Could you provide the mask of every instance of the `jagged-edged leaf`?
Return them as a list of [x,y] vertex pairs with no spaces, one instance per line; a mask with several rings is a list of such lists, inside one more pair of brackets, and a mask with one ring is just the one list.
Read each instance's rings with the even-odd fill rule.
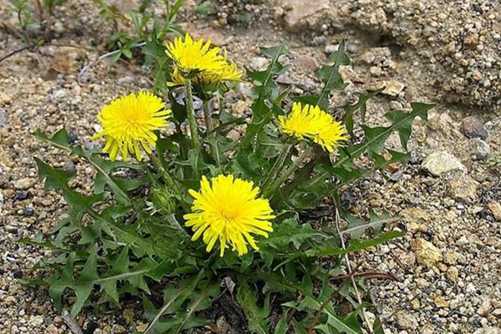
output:
[[365,93],[359,95],[358,100],[355,104],[349,104],[344,107],[345,114],[344,112],[343,122],[350,135],[353,136],[354,121],[353,118],[355,111],[359,111],[361,116],[362,123],[365,123],[365,118],[367,105],[367,101],[375,95],[378,91],[374,92]]
[[139,236],[134,226],[131,228],[125,225],[120,227],[104,219],[100,219],[101,225],[103,230],[111,237],[116,240],[119,240],[133,249],[137,256],[141,256],[142,254],[155,255],[154,246],[149,241]]
[[324,82],[324,86],[319,96],[316,104],[325,110],[327,110],[329,106],[329,98],[330,92],[334,89],[343,89],[346,85],[343,80],[339,72],[340,65],[349,65],[351,61],[349,57],[346,53],[345,47],[345,43],[344,41],[339,44],[338,50],[333,53],[330,57],[330,61],[334,64],[330,66],[324,66],[317,71],[317,75],[322,82]]
[[284,45],[271,48],[266,48],[262,50],[263,54],[271,57],[271,61],[267,69],[261,73],[257,74],[253,72],[249,73],[250,77],[254,76],[254,81],[257,83],[256,90],[257,97],[251,107],[253,112],[251,121],[248,125],[244,136],[241,140],[239,147],[239,154],[244,155],[248,154],[249,149],[258,135],[270,121],[273,115],[273,99],[277,98],[280,99],[280,95],[277,87],[273,79],[285,69],[278,61],[279,57],[287,51],[287,49]]
[[296,219],[292,218],[293,219],[287,219],[279,223],[274,225],[274,231],[270,234],[269,238],[265,239],[261,242],[261,245],[283,250],[288,249],[291,243],[298,250],[306,240],[316,237],[326,237],[320,232],[315,230],[308,224],[299,224]]
[[55,168],[47,164],[41,160],[35,157],[34,159],[36,163],[38,168],[39,176],[44,180],[46,189],[51,189],[60,190],[66,188],[68,181],[76,174],[73,172],[67,171],[60,169]]
[[190,313],[191,316],[187,317],[177,316],[170,320],[161,320],[162,316],[167,313],[172,313],[176,310],[180,310],[183,304],[193,293],[205,275],[205,273],[202,269],[196,276],[192,276],[178,282],[178,286],[169,285],[164,291],[164,305],[158,310],[151,306],[147,308],[147,313],[144,315],[151,321],[146,330],[145,333],[152,333],[168,326],[168,330],[184,323],[184,326],[179,326],[182,327],[187,328],[187,319],[193,319],[192,313]]
[[[118,275],[126,273],[129,271],[129,257],[128,253],[129,251],[128,247],[123,247],[121,252],[115,260],[109,273],[109,274],[114,275]],[[117,284],[118,278],[112,279],[103,280],[101,284],[106,292],[112,299],[114,301],[118,304],[119,302],[119,295],[117,289]],[[122,277],[120,276],[114,276],[117,277]]]
[[70,145],[70,137],[66,130],[64,128],[59,130],[51,136],[48,136],[39,129],[38,129],[33,133],[36,138],[46,142],[56,147],[69,151],[71,150]]
[[362,125],[365,135],[365,139],[364,143],[368,143],[364,148],[370,153],[379,153],[384,147],[385,142],[391,133],[391,129],[388,127],[373,127],[373,128],[363,125]]
[[343,255],[347,253],[357,252],[389,241],[402,235],[402,233],[397,231],[391,231],[382,233],[373,238],[365,240],[354,240],[350,241],[349,246],[345,248],[337,247],[320,247],[316,249],[311,249],[306,251],[305,254],[310,257],[327,256]]
[[[333,167],[336,168],[347,165],[352,166],[352,161],[365,153],[374,154],[378,154],[384,146],[385,141],[393,131],[402,131],[398,129],[407,129],[414,119],[418,116],[423,119],[427,119],[427,111],[434,106],[421,103],[412,103],[413,110],[410,113],[402,112],[397,115],[395,114],[391,114],[392,124],[388,127],[378,127],[372,128],[368,127],[364,127],[364,131],[366,136],[363,142],[357,145],[353,145],[348,149],[344,151],[336,161]],[[326,169],[326,171],[319,173],[310,180],[311,183],[325,182],[331,174],[331,170]],[[405,141],[407,132],[408,131],[404,130],[404,142],[402,143],[405,147],[407,142]],[[401,158],[397,153],[394,158]],[[379,158],[379,164],[383,163]],[[290,187],[293,189],[295,185],[294,184]]]
[[422,103],[411,103],[412,111],[408,113],[401,111],[392,111],[385,114],[384,116],[392,122],[392,128],[398,131],[402,147],[407,150],[407,144],[411,134],[412,130],[412,123],[414,118],[418,116],[424,120],[427,120],[427,111],[433,107],[433,105],[426,104]]
[[274,329],[274,334],[287,334],[289,328],[288,321],[288,312],[284,312]]
[[269,304],[265,302],[263,307],[257,305],[256,291],[251,289],[251,287],[245,278],[238,281],[239,284],[236,297],[237,301],[244,311],[248,321],[249,326],[249,330],[253,333],[262,334],[268,334],[268,318],[270,311]]
[[341,319],[328,309],[327,308],[322,311],[328,316],[327,323],[325,324],[319,325],[314,328],[316,328],[327,334],[328,334],[332,333],[329,327],[332,327],[340,333],[351,334],[361,334],[361,332],[357,331],[352,328]]
[[265,282],[265,286],[264,291],[268,291],[284,293],[294,293],[302,290],[301,284],[293,284],[295,283],[288,280],[281,275],[277,273],[271,272],[257,272],[251,277],[248,279],[258,280]]

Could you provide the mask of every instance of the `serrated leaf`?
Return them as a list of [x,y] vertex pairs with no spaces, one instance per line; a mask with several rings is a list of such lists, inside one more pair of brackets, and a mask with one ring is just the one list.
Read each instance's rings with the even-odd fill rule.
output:
[[260,243],[264,246],[268,246],[277,249],[287,249],[291,243],[298,250],[304,242],[315,237],[326,237],[321,233],[313,229],[309,224],[298,224],[297,219],[287,219],[279,223],[274,225],[274,230],[269,237]]
[[34,136],[38,139],[46,142],[54,146],[64,150],[71,151],[70,142],[70,137],[65,129],[64,128],[60,130],[59,130],[54,134],[52,136],[48,136],[39,129],[38,129],[34,132]]
[[288,321],[288,312],[285,312],[281,317],[276,326],[274,330],[274,334],[287,334],[289,328]]
[[334,64],[331,66],[325,66],[318,70],[317,75],[324,83],[324,86],[319,96],[316,104],[320,106],[323,110],[328,110],[329,104],[329,98],[330,92],[334,89],[344,89],[346,85],[343,80],[339,72],[340,65],[349,65],[351,61],[346,53],[345,47],[345,43],[344,41],[339,44],[338,50],[331,55],[330,59]]
[[[402,111],[392,111],[385,114],[385,117],[391,121],[394,129],[398,131],[402,147],[407,150],[407,146],[412,130],[412,125],[414,118],[418,116],[424,120],[427,120],[427,111],[434,106],[426,104],[420,103],[411,103],[412,110],[409,114]],[[407,117],[412,114],[415,117]]]
[[57,169],[47,164],[39,159],[35,157],[34,159],[37,165],[39,174],[41,178],[45,181],[45,185],[46,189],[51,189],[60,190],[66,188],[68,182],[75,174],[72,172],[66,171],[61,169]]
[[249,330],[253,333],[262,334],[267,334],[268,332],[267,328],[269,312],[269,308],[265,306],[260,308],[257,304],[257,298],[256,300],[257,291],[252,291],[248,282],[244,279],[239,280],[239,284],[236,297],[237,301],[244,311],[248,321],[249,326]]
[[370,153],[379,153],[384,147],[385,142],[391,133],[390,128],[388,127],[373,127],[373,128],[363,125],[362,125],[365,135],[365,141],[367,144],[364,148]]
[[382,233],[375,237],[370,239],[364,240],[351,240],[349,246],[345,248],[337,247],[321,247],[317,249],[311,249],[305,252],[306,255],[310,257],[327,256],[343,255],[349,253],[360,251],[386,242],[398,237],[402,236],[402,232],[393,231]]
[[[361,334],[361,332],[357,331],[356,331],[349,326],[341,319],[336,316],[336,315],[326,308],[325,310],[324,308],[324,312],[328,317],[327,324],[335,329],[340,333],[351,334]],[[322,326],[317,326],[316,328],[325,330],[325,327],[321,325]]]

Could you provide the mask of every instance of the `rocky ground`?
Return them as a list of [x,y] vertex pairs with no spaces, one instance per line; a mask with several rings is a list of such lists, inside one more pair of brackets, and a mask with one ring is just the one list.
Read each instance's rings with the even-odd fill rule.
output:
[[[430,1],[352,0],[306,2],[299,0],[253,1],[233,1],[213,0],[219,10],[210,15],[193,15],[194,3],[181,19],[186,30],[209,37],[216,43],[227,48],[231,57],[254,68],[265,66],[267,60],[259,56],[259,46],[270,46],[286,41],[291,53],[280,61],[290,66],[279,82],[297,92],[314,90],[320,86],[312,72],[346,38],[354,64],[341,70],[349,85],[346,94],[333,96],[332,104],[338,104],[369,88],[384,88],[384,92],[369,105],[368,113],[370,122],[381,120],[385,110],[407,108],[412,100],[437,103],[428,123],[417,122],[411,144],[412,158],[408,166],[395,168],[360,181],[345,191],[343,199],[354,213],[365,214],[368,209],[385,210],[403,217],[398,225],[406,237],[352,259],[356,267],[391,272],[399,280],[374,282],[371,289],[379,313],[385,321],[387,333],[501,333],[501,228],[501,186],[500,175],[501,115],[500,106],[501,4],[495,0]],[[38,128],[51,132],[64,126],[86,143],[95,130],[97,112],[102,104],[123,93],[151,86],[146,70],[135,64],[96,61],[105,52],[102,23],[91,1],[68,1],[56,16],[56,38],[44,46],[23,51],[0,62],[0,333],[72,333],[76,327],[71,319],[54,311],[45,291],[23,288],[16,279],[24,277],[46,252],[19,242],[51,229],[64,209],[64,203],[57,194],[46,192],[37,178],[33,155],[61,166],[78,169],[83,190],[91,170],[76,162],[68,162],[56,152],[38,143],[30,134]],[[145,324],[131,316],[131,309],[125,308],[121,314],[85,315],[75,322],[88,333],[130,333],[144,328]],[[4,0],[0,1],[0,57],[25,45],[7,28],[16,22]],[[236,114],[248,110],[248,85],[243,83],[231,106]]]

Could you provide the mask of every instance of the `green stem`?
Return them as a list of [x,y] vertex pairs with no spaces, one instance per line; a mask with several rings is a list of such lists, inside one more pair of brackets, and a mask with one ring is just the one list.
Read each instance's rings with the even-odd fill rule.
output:
[[176,193],[176,194],[180,195],[180,189],[177,183],[167,170],[165,168],[160,160],[154,153],[150,154],[150,158],[153,163],[160,173],[163,179],[167,185],[173,189]]
[[268,193],[268,188],[269,184],[272,180],[276,179],[277,175],[279,175],[283,169],[285,164],[285,162],[290,153],[293,146],[292,144],[286,144],[277,158],[274,164],[270,170],[264,181],[262,185],[262,188],[263,194],[267,195]]
[[197,153],[200,153],[200,140],[198,132],[198,128],[196,120],[195,115],[193,104],[192,84],[190,79],[186,79],[185,87],[186,91],[186,101],[185,99],[187,115],[193,147]]
[[174,214],[171,214],[167,216],[167,221],[172,225],[175,227],[184,234],[191,238],[191,234],[190,236],[187,231],[183,228],[181,224],[179,223]]
[[218,168],[221,168],[221,160],[220,153],[216,138],[216,133],[214,132],[211,114],[209,107],[210,100],[204,100],[203,110],[204,112],[204,117],[206,125],[206,133],[210,146],[213,157],[217,164]]
[[267,195],[269,195],[269,198],[272,198],[274,194],[279,187],[286,182],[289,177],[297,170],[301,161],[308,155],[308,151],[305,149],[299,156],[295,162],[293,161],[292,163],[282,174],[275,178],[275,183],[274,181],[266,194]]

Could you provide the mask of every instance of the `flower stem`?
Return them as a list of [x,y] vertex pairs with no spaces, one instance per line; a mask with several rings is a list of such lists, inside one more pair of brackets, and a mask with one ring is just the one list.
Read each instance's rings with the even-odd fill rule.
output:
[[198,132],[198,128],[196,120],[195,115],[193,104],[192,84],[190,79],[186,79],[185,87],[186,91],[186,101],[185,99],[187,115],[193,147],[197,153],[200,153],[200,140]]
[[269,198],[272,198],[275,192],[281,185],[285,183],[290,176],[297,170],[301,161],[308,155],[308,151],[306,149],[298,156],[297,160],[292,162],[292,163],[281,175],[279,174],[274,178],[275,180],[269,188],[267,195],[269,195]]
[[164,167],[162,163],[158,157],[154,154],[153,153],[149,155],[151,160],[160,173],[162,177],[166,184],[174,190],[177,195],[180,195],[180,189],[178,185],[167,170]]
[[280,174],[283,169],[288,156],[289,156],[291,150],[293,145],[291,144],[286,144],[277,158],[274,164],[270,170],[264,181],[262,185],[262,189],[264,196],[268,195],[268,190],[270,183],[273,180]]
[[221,166],[221,160],[220,153],[218,145],[216,138],[216,134],[213,130],[213,125],[211,115],[211,111],[209,108],[210,100],[205,100],[203,105],[204,117],[206,125],[206,132],[208,137],[207,139],[210,145],[212,155],[219,169]]

